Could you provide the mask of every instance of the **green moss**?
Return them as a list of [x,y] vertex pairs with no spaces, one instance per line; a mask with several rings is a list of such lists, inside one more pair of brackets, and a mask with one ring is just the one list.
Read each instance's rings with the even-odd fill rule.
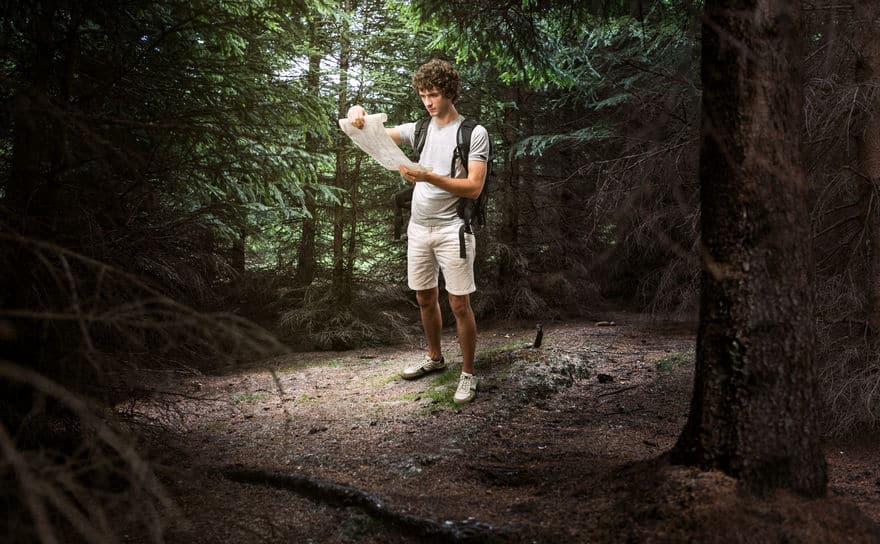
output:
[[517,341],[497,346],[494,346],[478,350],[475,356],[475,364],[483,367],[501,363],[510,363],[512,352],[530,347],[531,343],[521,341]]
[[691,352],[677,352],[668,354],[659,359],[655,365],[657,370],[663,372],[669,372],[676,368],[691,365],[694,361],[694,354]]
[[400,396],[394,398],[393,400],[408,401],[415,401],[423,396],[419,393],[407,393]]
[[443,372],[432,376],[429,383],[430,385],[427,390],[420,396],[430,398],[432,401],[431,409],[449,409],[457,407],[453,399],[460,375],[460,369],[456,368],[449,368]]

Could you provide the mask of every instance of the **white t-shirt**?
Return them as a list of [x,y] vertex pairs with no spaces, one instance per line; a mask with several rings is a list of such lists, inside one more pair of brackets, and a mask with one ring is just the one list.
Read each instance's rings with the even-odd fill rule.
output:
[[[411,221],[421,226],[430,227],[445,225],[462,221],[457,215],[456,207],[459,197],[429,183],[417,182],[415,186],[411,208]],[[439,128],[433,118],[428,125],[425,140],[419,163],[425,166],[429,166],[433,172],[445,176],[460,178],[467,178],[464,166],[457,160],[455,176],[450,174],[451,160],[456,146],[458,129],[464,117],[460,115],[457,119]],[[489,147],[488,133],[482,125],[477,125],[472,132],[468,161],[488,161]],[[397,127],[402,141],[410,147],[414,147],[415,123],[407,123]]]

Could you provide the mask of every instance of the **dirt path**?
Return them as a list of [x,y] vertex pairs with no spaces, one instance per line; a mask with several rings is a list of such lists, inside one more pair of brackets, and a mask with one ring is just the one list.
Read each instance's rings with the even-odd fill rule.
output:
[[[876,525],[866,524],[852,502],[877,523],[880,519],[880,474],[877,436],[828,445],[831,480],[829,499],[810,501],[784,495],[765,501],[746,500],[735,493],[735,483],[722,475],[667,466],[659,456],[673,445],[685,419],[693,369],[693,328],[652,324],[629,316],[616,316],[614,326],[583,322],[546,326],[541,350],[527,348],[536,335],[532,326],[498,325],[482,331],[478,356],[479,393],[475,402],[461,409],[450,403],[460,367],[413,382],[398,379],[399,369],[422,352],[419,347],[331,353],[290,354],[240,374],[192,379],[180,384],[174,396],[156,402],[175,409],[164,413],[166,462],[160,472],[181,509],[179,518],[165,533],[170,542],[418,542],[423,540],[393,529],[355,508],[339,508],[286,492],[225,480],[215,469],[234,464],[299,475],[350,485],[383,499],[389,508],[425,518],[479,527],[501,540],[520,542],[674,542],[680,539],[710,541],[768,541],[829,542],[830,535],[848,534],[853,542],[874,542]],[[453,333],[446,331],[444,350],[460,363]],[[158,414],[156,407],[142,406],[145,413]]]

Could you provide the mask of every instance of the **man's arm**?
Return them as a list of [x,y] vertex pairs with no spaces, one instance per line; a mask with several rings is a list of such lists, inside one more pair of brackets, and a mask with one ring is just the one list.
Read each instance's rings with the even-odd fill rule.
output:
[[487,162],[470,160],[468,164],[468,178],[454,178],[437,174],[433,172],[412,170],[400,165],[399,169],[405,180],[413,183],[421,181],[426,182],[460,197],[475,199],[480,195],[485,180],[487,169]]
[[[366,113],[365,109],[359,105],[354,105],[348,110],[347,117],[354,127],[360,129],[364,128]],[[398,145],[400,145],[402,141],[399,131],[395,128],[385,128],[386,134]]]

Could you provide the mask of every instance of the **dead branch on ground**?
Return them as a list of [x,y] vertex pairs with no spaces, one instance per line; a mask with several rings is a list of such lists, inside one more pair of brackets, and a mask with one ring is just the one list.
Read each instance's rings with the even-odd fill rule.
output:
[[316,501],[334,506],[360,508],[372,517],[385,523],[392,528],[409,536],[417,536],[433,541],[441,542],[484,543],[507,541],[507,533],[484,523],[470,519],[463,521],[439,521],[415,515],[392,507],[381,498],[349,485],[325,481],[314,477],[276,472],[238,466],[222,468],[219,472],[227,479],[237,482],[286,490]]

